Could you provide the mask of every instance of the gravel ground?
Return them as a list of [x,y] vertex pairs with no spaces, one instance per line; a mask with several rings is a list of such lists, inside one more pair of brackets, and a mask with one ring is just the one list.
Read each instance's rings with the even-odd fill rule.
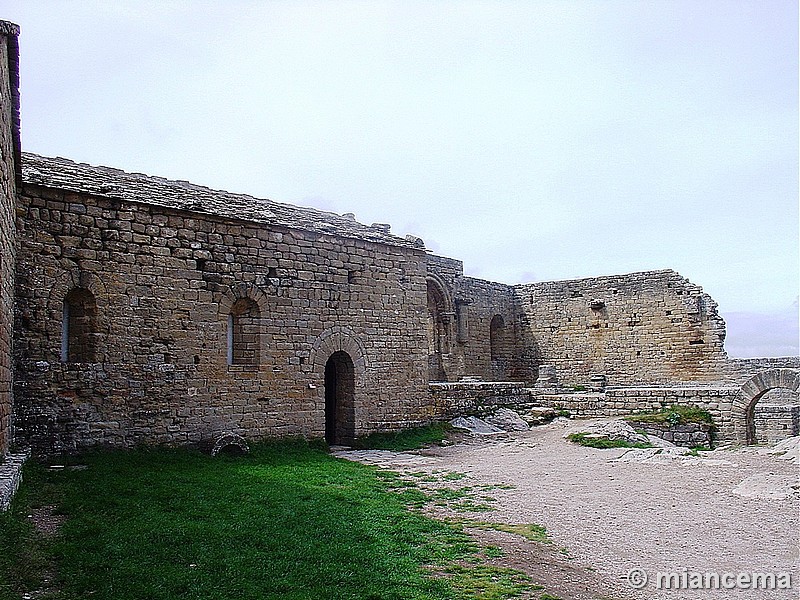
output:
[[[530,431],[496,437],[468,437],[454,446],[429,449],[420,453],[342,452],[338,455],[403,471],[465,472],[469,484],[509,483],[514,489],[493,489],[496,511],[480,515],[481,519],[510,523],[537,523],[545,525],[556,546],[568,549],[574,565],[582,565],[603,582],[588,584],[593,590],[588,596],[640,599],[800,599],[800,483],[798,463],[765,454],[752,447],[703,453],[703,458],[642,459],[630,454],[619,460],[627,451],[623,449],[595,450],[565,442],[563,425],[553,424]],[[757,572],[791,572],[793,588],[788,590],[740,589],[655,589],[656,572],[748,573]],[[651,579],[642,590],[633,590],[626,577],[631,569],[642,569]],[[518,546],[508,561],[518,569],[524,560]],[[542,560],[533,552],[531,560]]]

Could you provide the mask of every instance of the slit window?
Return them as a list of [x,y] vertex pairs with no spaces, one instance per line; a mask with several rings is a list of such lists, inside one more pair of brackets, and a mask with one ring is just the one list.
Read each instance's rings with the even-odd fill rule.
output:
[[71,363],[96,362],[97,346],[97,309],[94,297],[90,291],[84,288],[75,288],[68,293],[63,302],[62,315],[61,346],[60,358],[62,362]]

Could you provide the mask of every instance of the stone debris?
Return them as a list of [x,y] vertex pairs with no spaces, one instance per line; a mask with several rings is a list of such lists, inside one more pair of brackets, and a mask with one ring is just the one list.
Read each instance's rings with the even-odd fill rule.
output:
[[732,462],[722,459],[708,458],[696,455],[691,449],[674,446],[672,447],[639,448],[630,449],[620,456],[610,461],[612,462],[635,463],[677,463],[687,466],[699,465],[706,466],[733,466]]
[[564,435],[565,438],[573,434],[584,434],[588,437],[603,439],[624,441],[633,444],[645,444],[649,443],[648,437],[638,433],[629,425],[625,422],[621,420],[602,420],[582,424],[567,431]]
[[796,478],[793,480],[788,480],[782,475],[766,472],[753,475],[745,479],[733,489],[733,493],[743,497],[768,500],[783,500],[793,498],[800,498],[800,483]]
[[493,435],[506,433],[504,430],[492,425],[477,417],[471,416],[464,417],[458,417],[450,421],[450,423],[454,428],[466,430],[473,434],[482,435]]
[[526,421],[529,426],[535,426],[547,424],[557,418],[558,414],[555,409],[548,407],[533,407],[521,415],[524,420]]
[[675,447],[675,444],[658,436],[654,435],[646,435],[649,443],[653,446],[659,448],[671,448]]
[[489,424],[505,431],[526,431],[530,429],[529,424],[516,411],[506,408],[500,408],[491,415],[484,418],[484,421]]
[[760,449],[758,453],[777,456],[785,460],[793,461],[796,463],[800,462],[800,436],[795,436],[786,439],[772,447]]

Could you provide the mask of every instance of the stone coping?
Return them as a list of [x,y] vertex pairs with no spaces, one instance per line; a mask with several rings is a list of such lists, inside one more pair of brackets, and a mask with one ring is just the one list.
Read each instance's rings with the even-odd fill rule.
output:
[[172,209],[314,232],[394,246],[406,247],[424,251],[424,243],[412,236],[406,239],[390,234],[388,225],[375,223],[371,227],[358,222],[352,214],[340,215],[312,208],[296,206],[242,194],[213,189],[185,181],[178,181],[102,166],[95,166],[59,157],[53,158],[26,152],[22,154],[22,177],[24,183],[39,186]]

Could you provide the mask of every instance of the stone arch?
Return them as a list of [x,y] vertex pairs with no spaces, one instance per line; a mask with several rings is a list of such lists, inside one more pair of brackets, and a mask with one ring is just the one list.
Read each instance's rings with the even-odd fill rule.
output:
[[221,314],[229,314],[237,300],[244,299],[250,299],[256,303],[262,315],[267,314],[269,305],[267,295],[258,287],[251,283],[239,283],[230,287],[219,301],[219,309]]
[[261,289],[249,282],[232,285],[219,301],[219,314],[224,327],[225,335],[226,362],[230,366],[238,366],[257,369],[261,363],[268,345],[264,324],[264,320],[268,312],[268,297]]
[[314,341],[305,369],[312,377],[316,391],[316,400],[321,418],[319,430],[323,432],[328,443],[351,443],[357,435],[359,414],[365,405],[366,379],[368,364],[365,350],[360,340],[353,331],[345,327],[336,326],[325,331]]
[[444,367],[444,356],[450,354],[451,350],[454,311],[452,298],[449,293],[447,287],[442,280],[434,275],[430,274],[426,277],[427,291],[427,306],[428,310],[427,327],[428,352],[429,360],[429,381],[447,381],[447,376]]
[[[75,269],[63,273],[53,282],[48,299],[47,312],[47,336],[50,341],[51,351],[55,362],[64,358],[63,362],[105,362],[105,344],[110,332],[109,309],[109,298],[106,286],[100,278],[91,272]],[[88,311],[80,317],[86,320],[80,337],[85,339],[80,344],[86,346],[84,351],[79,353],[84,360],[77,361],[64,356],[65,332],[65,326],[69,318],[68,310],[70,306]]]
[[346,327],[337,326],[328,329],[318,336],[312,345],[307,365],[305,370],[316,375],[324,375],[324,371],[327,361],[332,354],[338,351],[346,352],[353,361],[357,387],[364,387],[364,378],[368,365],[365,351],[361,342],[353,331]]
[[755,442],[755,431],[753,417],[755,407],[759,400],[769,391],[776,388],[785,388],[795,392],[800,391],[800,369],[777,368],[763,371],[753,376],[743,385],[739,396],[732,406],[732,419],[737,442],[751,444]]
[[250,450],[246,440],[238,434],[228,432],[230,433],[225,433],[215,440],[211,452],[211,456],[216,456],[222,452],[226,452],[236,454],[247,454]]

